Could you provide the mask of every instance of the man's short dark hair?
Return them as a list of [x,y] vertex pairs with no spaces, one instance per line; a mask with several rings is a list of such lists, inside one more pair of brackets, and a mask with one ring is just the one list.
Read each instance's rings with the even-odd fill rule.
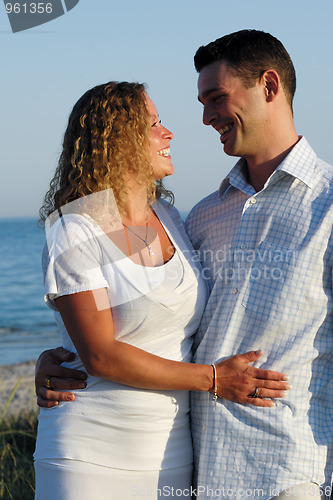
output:
[[200,72],[203,68],[216,61],[225,61],[234,74],[240,77],[246,87],[253,87],[267,69],[274,69],[279,75],[287,100],[292,108],[292,103],[296,88],[296,75],[294,66],[288,53],[281,42],[271,34],[256,30],[242,30],[237,32],[226,35],[205,46],[201,46],[197,51],[194,58],[194,62],[197,72]]

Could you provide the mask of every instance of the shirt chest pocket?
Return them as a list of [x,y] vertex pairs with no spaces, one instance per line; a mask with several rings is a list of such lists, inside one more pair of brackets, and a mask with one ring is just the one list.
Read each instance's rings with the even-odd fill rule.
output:
[[246,310],[260,316],[265,320],[270,320],[274,322],[286,322],[297,321],[305,301],[307,287],[311,286],[311,266],[314,257],[295,250],[290,250],[265,242],[261,242],[256,250],[250,270],[247,284],[242,303]]

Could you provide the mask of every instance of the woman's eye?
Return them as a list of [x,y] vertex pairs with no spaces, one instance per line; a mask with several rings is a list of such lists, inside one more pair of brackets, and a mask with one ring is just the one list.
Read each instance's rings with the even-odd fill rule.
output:
[[157,125],[157,124],[161,124],[161,120],[159,120],[155,122],[150,126],[153,127]]

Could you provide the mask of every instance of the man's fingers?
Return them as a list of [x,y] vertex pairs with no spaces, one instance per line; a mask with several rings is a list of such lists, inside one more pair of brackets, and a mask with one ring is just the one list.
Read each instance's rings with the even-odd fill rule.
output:
[[69,351],[68,351],[62,347],[58,347],[52,351],[51,352],[54,359],[60,362],[75,360],[75,354]]
[[75,359],[75,354],[69,351],[68,351],[62,347],[57,347],[59,348],[51,349],[42,352],[37,361],[37,364],[42,358],[43,360],[47,359],[51,361],[52,363],[56,362],[60,364],[61,363],[66,361],[70,361],[74,359]]
[[64,378],[50,377],[50,387],[53,392],[59,390],[63,390],[70,391],[76,389],[82,389],[86,387],[86,382],[75,379],[73,380],[66,379]]
[[[52,368],[52,375],[49,375],[53,383],[53,379],[57,377],[62,378],[72,379],[79,380],[84,380],[87,378],[87,374],[84,371],[71,369],[61,366],[57,366],[53,365]],[[52,383],[51,386],[53,387]]]

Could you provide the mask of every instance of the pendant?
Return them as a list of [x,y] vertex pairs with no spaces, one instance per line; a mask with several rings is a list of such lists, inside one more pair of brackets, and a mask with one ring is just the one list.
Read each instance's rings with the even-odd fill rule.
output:
[[151,257],[154,256],[154,252],[147,241],[148,240],[144,240],[145,243],[148,250],[149,254]]

